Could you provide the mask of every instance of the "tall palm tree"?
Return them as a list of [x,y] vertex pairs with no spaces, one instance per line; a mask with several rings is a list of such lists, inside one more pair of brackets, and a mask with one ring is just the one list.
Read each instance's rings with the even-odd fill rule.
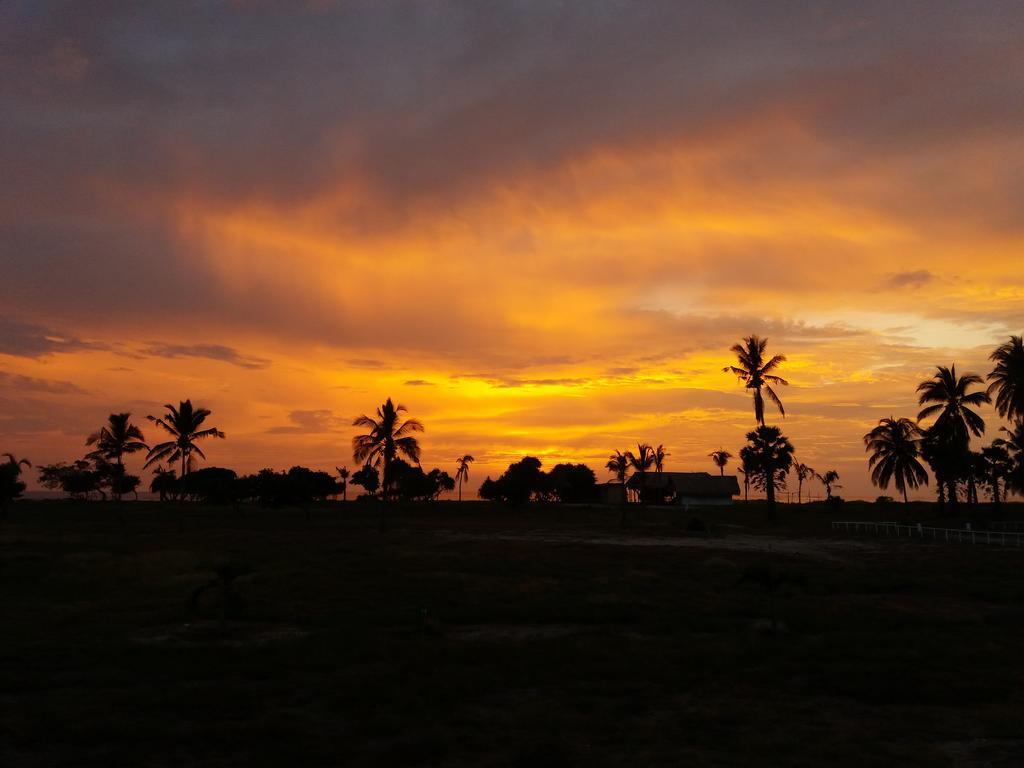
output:
[[1001,502],[1001,493],[1000,489],[1001,483],[1009,477],[1013,469],[1013,461],[1008,450],[1006,441],[1002,439],[992,440],[992,445],[982,448],[981,453],[984,462],[985,476],[985,481],[989,486],[993,503],[998,506]]
[[350,471],[345,467],[336,467],[336,471],[339,477],[341,486],[342,500],[347,501],[347,486],[350,476]]
[[205,460],[206,456],[196,443],[207,438],[225,439],[226,435],[217,428],[201,428],[206,419],[211,413],[210,409],[194,407],[189,399],[179,403],[178,409],[170,404],[164,404],[168,412],[162,417],[147,416],[147,419],[171,436],[171,440],[157,444],[148,451],[145,467],[164,461],[173,462],[181,460],[181,467],[179,477],[182,481],[196,465],[195,454]]
[[644,474],[653,467],[655,466],[656,458],[654,449],[648,444],[644,443],[640,443],[636,454],[628,450],[625,455],[630,466],[636,474]]
[[827,501],[831,501],[833,488],[841,488],[837,481],[841,478],[839,474],[836,470],[829,470],[824,473],[815,475],[820,482],[825,486],[827,497]]
[[1019,494],[1024,494],[1024,422],[1019,422],[1011,428],[1004,427],[1000,430],[1007,434],[1007,438],[1001,440],[1002,445],[1007,449],[1012,461],[1012,467],[1005,480],[1005,485],[1008,490],[1012,490]]
[[770,426],[760,426],[747,434],[748,445],[741,449],[740,455],[749,476],[756,487],[766,492],[770,512],[775,513],[775,492],[777,488],[784,487],[785,477],[792,465],[794,448],[778,427]]
[[809,479],[814,477],[815,473],[814,469],[807,465],[802,463],[796,463],[793,468],[798,481],[798,504],[802,504],[802,484]]
[[458,499],[461,503],[462,498],[461,491],[463,482],[469,480],[469,464],[475,460],[472,455],[467,454],[456,460],[457,468],[456,481],[458,485]]
[[714,465],[720,469],[720,476],[724,476],[724,469],[728,463],[729,459],[734,456],[723,448],[717,450],[710,453],[709,456],[712,460]]
[[610,456],[605,468],[615,475],[617,482],[624,484],[630,467],[628,455],[616,450],[614,454]]
[[871,477],[873,483],[884,491],[894,479],[897,489],[903,494],[905,503],[908,503],[908,488],[915,489],[928,483],[928,475],[920,461],[921,455],[920,451],[923,434],[919,426],[911,419],[887,417],[880,420],[877,426],[864,436],[865,450],[870,451],[869,466],[872,470]]
[[89,459],[115,463],[117,480],[113,484],[114,497],[119,501],[121,497],[121,479],[124,475],[124,455],[150,449],[145,442],[143,432],[130,421],[130,413],[109,414],[107,425],[103,425],[99,430],[87,437],[86,446],[95,445],[97,449],[86,455]]
[[355,436],[352,441],[353,457],[356,462],[382,468],[382,499],[387,502],[391,487],[393,461],[402,454],[417,465],[419,464],[420,448],[418,441],[411,433],[424,431],[423,425],[416,419],[402,420],[402,414],[407,412],[407,408],[401,404],[395,405],[389,397],[384,404],[377,409],[375,418],[363,415],[354,420],[353,426],[365,428],[369,430],[366,434]]
[[665,459],[671,455],[665,449],[663,445],[659,444],[656,449],[653,450],[653,462],[654,468],[657,473],[663,472]]
[[766,360],[765,355],[767,339],[762,339],[753,334],[730,348],[736,354],[739,366],[726,366],[722,372],[735,374],[740,381],[744,382],[745,388],[752,391],[756,423],[764,427],[764,403],[762,389],[776,406],[783,417],[785,417],[784,407],[771,385],[789,385],[786,380],[772,373],[787,358],[783,355],[776,355]]
[[932,378],[922,382],[917,387],[919,405],[926,406],[918,413],[918,422],[934,417],[935,421],[929,429],[925,446],[928,450],[928,457],[932,457],[937,483],[946,485],[951,503],[956,503],[956,481],[967,470],[970,437],[983,435],[985,428],[985,421],[972,409],[992,401],[987,391],[969,391],[972,386],[982,384],[982,378],[975,374],[966,374],[958,377],[954,363],[951,367],[938,366]]
[[748,501],[749,488],[750,482],[750,475],[749,468],[745,465],[742,467],[737,469],[737,472],[742,476],[744,492],[744,502]]
[[1020,336],[1011,336],[1009,340],[997,348],[989,358],[997,365],[987,377],[990,383],[987,390],[989,395],[995,395],[995,408],[1000,415],[1012,423],[1024,421],[1024,338]]

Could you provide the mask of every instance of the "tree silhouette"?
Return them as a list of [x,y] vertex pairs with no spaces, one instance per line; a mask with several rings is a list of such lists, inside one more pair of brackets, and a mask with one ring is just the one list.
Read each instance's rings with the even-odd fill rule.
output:
[[908,488],[915,489],[928,483],[928,476],[921,462],[920,448],[923,434],[919,426],[910,419],[888,417],[880,420],[877,426],[864,436],[865,450],[872,452],[869,461],[872,483],[882,489],[887,489],[892,480],[908,504]]
[[181,468],[179,477],[182,481],[195,466],[195,454],[205,460],[206,456],[196,443],[201,440],[212,438],[224,439],[226,434],[215,428],[201,428],[211,411],[205,408],[194,408],[190,400],[184,400],[176,408],[169,404],[164,405],[168,412],[162,417],[147,416],[148,420],[170,435],[172,439],[153,446],[147,455],[146,467],[165,460],[169,462],[180,461]]
[[0,464],[0,515],[6,517],[8,504],[21,496],[27,486],[20,478],[22,471],[22,467],[32,467],[28,459],[17,459],[12,453],[5,453],[1,455],[7,460]]
[[341,488],[342,501],[347,500],[347,486],[351,472],[345,467],[336,467],[336,471],[338,475]]
[[1011,428],[1001,428],[1007,435],[1006,439],[1001,439],[1001,443],[1006,449],[1012,460],[1012,467],[1006,478],[1006,487],[1020,494],[1024,494],[1024,422],[1019,422]]
[[619,483],[625,483],[626,477],[628,473],[630,465],[628,455],[616,450],[614,454],[610,456],[606,464],[606,468],[615,475],[616,479]]
[[1002,439],[995,439],[991,445],[982,448],[981,455],[984,463],[985,481],[989,487],[993,503],[998,506],[1001,502],[1001,483],[1008,479],[1013,469],[1013,461],[1008,450],[1006,441]]
[[982,378],[974,373],[957,377],[955,364],[950,367],[938,366],[932,378],[922,382],[917,387],[919,405],[926,406],[918,413],[918,421],[937,417],[925,436],[926,459],[933,467],[938,482],[946,485],[951,502],[956,503],[956,482],[967,470],[970,437],[983,435],[986,422],[972,409],[992,401],[987,391],[969,391],[972,386],[984,383]]
[[765,361],[765,352],[768,339],[762,339],[753,334],[730,348],[736,354],[739,366],[726,366],[722,372],[735,374],[740,381],[744,382],[745,388],[752,391],[756,423],[764,427],[764,403],[762,389],[776,406],[783,417],[785,417],[784,407],[771,385],[788,385],[787,381],[772,373],[787,358],[783,355],[776,355]]
[[423,431],[425,427],[417,420],[411,418],[401,422],[401,414],[408,412],[404,405],[395,405],[389,397],[384,404],[377,409],[376,419],[363,415],[354,420],[353,426],[367,428],[369,433],[354,437],[352,441],[354,460],[359,463],[365,463],[382,469],[382,500],[387,501],[390,494],[391,468],[394,459],[400,454],[406,456],[415,464],[419,464],[420,448],[417,440],[410,433]]
[[458,500],[462,502],[462,485],[464,481],[468,481],[469,477],[469,464],[476,460],[472,455],[466,454],[456,460],[457,466],[457,473],[455,479],[458,485]]
[[1012,423],[1024,421],[1024,339],[1020,336],[1011,336],[1009,340],[997,348],[989,358],[996,364],[993,370],[987,377],[990,383],[987,390],[989,395],[995,395],[995,408],[1000,415]]
[[727,466],[729,459],[733,457],[731,453],[722,448],[710,453],[709,456],[712,460],[715,466],[720,469],[720,476],[724,476],[724,468]]
[[636,454],[628,450],[625,455],[629,465],[637,474],[643,474],[655,466],[656,458],[654,449],[648,444],[642,443],[637,446],[638,449]]
[[654,468],[657,473],[663,472],[665,459],[670,455],[665,449],[663,445],[659,444],[656,449],[653,450],[653,462]]
[[744,492],[744,502],[748,501],[749,488],[750,482],[750,474],[746,465],[744,463],[744,466],[736,470],[742,476]]
[[832,501],[832,492],[833,488],[841,488],[837,481],[841,478],[839,474],[836,470],[829,470],[822,474],[816,474],[817,479],[825,486],[828,501]]
[[121,480],[124,476],[124,455],[149,449],[141,430],[130,421],[130,413],[109,414],[107,423],[87,438],[86,446],[96,445],[96,449],[85,456],[95,461],[113,462],[115,467],[111,489],[115,498],[120,501],[123,489]]
[[775,513],[775,492],[777,488],[785,488],[785,477],[792,465],[794,448],[778,427],[770,426],[760,426],[747,434],[748,445],[742,448],[740,454],[751,482],[766,493],[770,512]]
[[798,481],[798,504],[802,504],[802,487],[805,481],[815,476],[815,472],[814,469],[807,465],[802,463],[796,463],[793,468]]

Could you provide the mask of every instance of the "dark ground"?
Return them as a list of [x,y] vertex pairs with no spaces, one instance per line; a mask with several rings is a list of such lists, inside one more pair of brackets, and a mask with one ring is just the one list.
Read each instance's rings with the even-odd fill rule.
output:
[[[17,504],[0,528],[0,765],[9,766],[623,765],[1024,765],[1024,550],[831,536],[829,519],[921,519],[935,515],[931,508],[847,504],[843,510],[783,508],[773,526],[755,506],[701,514],[717,523],[711,537],[684,531],[691,516],[654,510],[632,516],[623,530],[616,511],[542,508],[512,512],[480,503],[444,504],[400,511],[381,535],[371,506],[350,503],[298,510],[188,508],[184,534],[178,534],[178,507],[125,502],[123,531],[116,504],[37,502]],[[188,597],[226,564],[235,573],[222,626],[220,589],[205,592],[193,612]],[[767,580],[778,582],[774,634]],[[1024,504],[1002,515],[1024,520]]]

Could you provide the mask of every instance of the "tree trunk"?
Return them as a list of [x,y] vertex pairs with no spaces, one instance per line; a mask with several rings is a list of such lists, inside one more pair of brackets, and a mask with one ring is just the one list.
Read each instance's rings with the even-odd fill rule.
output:
[[905,484],[903,488],[904,501],[905,505],[909,503],[907,490]]

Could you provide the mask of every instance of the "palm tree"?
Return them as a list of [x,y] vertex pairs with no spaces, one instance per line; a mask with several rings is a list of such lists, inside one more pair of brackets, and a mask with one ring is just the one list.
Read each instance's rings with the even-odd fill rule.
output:
[[995,408],[1000,415],[1012,423],[1024,421],[1024,338],[1020,336],[1011,336],[1009,340],[997,348],[989,358],[997,364],[987,378],[990,382],[987,392],[990,396],[995,394]]
[[614,454],[610,456],[605,468],[615,475],[617,482],[624,485],[629,469],[628,451],[625,455],[616,449]]
[[119,501],[121,497],[121,479],[124,475],[124,455],[149,449],[139,428],[130,422],[130,413],[109,414],[107,425],[103,425],[99,430],[87,437],[86,446],[95,445],[97,449],[87,454],[87,458],[97,461],[114,462],[117,480],[113,484],[114,496]]
[[888,417],[880,420],[878,425],[864,436],[865,450],[872,451],[869,461],[872,483],[884,490],[888,488],[890,481],[894,480],[897,489],[903,494],[905,503],[908,503],[908,488],[917,489],[921,484],[928,485],[928,476],[920,460],[920,450],[923,434],[919,426],[910,419]]
[[207,408],[194,408],[190,400],[184,400],[177,409],[170,404],[164,405],[168,412],[162,417],[147,416],[148,420],[170,435],[172,439],[154,446],[148,451],[145,467],[161,462],[166,459],[168,462],[181,461],[181,469],[179,477],[182,481],[196,465],[194,454],[205,460],[206,456],[196,443],[200,440],[211,438],[225,439],[226,435],[216,428],[201,428],[211,411]]
[[731,351],[736,353],[739,366],[726,366],[722,372],[735,374],[740,381],[744,382],[745,388],[752,391],[756,423],[764,427],[764,404],[762,388],[776,406],[783,417],[785,417],[784,407],[771,385],[773,384],[787,386],[788,382],[780,377],[771,373],[787,358],[783,355],[776,355],[765,361],[765,352],[768,339],[762,339],[755,335],[751,335],[731,347]]
[[19,479],[22,472],[22,467],[32,467],[31,462],[27,459],[17,459],[12,453],[5,453],[1,455],[6,458],[6,462],[0,463],[0,517],[6,518],[8,503],[21,496],[26,487],[25,483]]
[[457,473],[455,479],[458,485],[458,499],[461,503],[462,498],[461,491],[463,482],[469,480],[469,464],[475,460],[472,455],[467,454],[456,460],[457,464]]
[[744,502],[748,501],[749,488],[750,482],[750,474],[745,464],[744,467],[738,468],[737,472],[743,477],[744,498]]
[[770,426],[760,426],[747,434],[748,445],[741,449],[740,456],[751,482],[766,493],[770,512],[775,513],[775,490],[785,486],[785,477],[792,465],[794,448],[778,427]]
[[989,486],[993,503],[998,506],[1001,501],[1000,483],[1009,477],[1013,468],[1013,463],[1005,439],[995,439],[990,446],[982,448],[981,454],[984,462],[985,480]]
[[1024,494],[1024,422],[1019,422],[1011,428],[1004,427],[1000,429],[1007,434],[1007,438],[1000,441],[1006,449],[1012,460],[1012,467],[1005,480],[1005,487],[1020,494]]
[[653,467],[655,466],[656,459],[655,450],[648,444],[642,443],[637,446],[639,451],[635,454],[628,450],[625,455],[630,467],[633,469],[636,474],[644,474]]
[[347,500],[347,486],[350,475],[350,471],[345,467],[336,467],[336,471],[339,477],[341,488],[342,499],[343,501]]
[[720,476],[724,476],[724,469],[728,463],[729,459],[734,456],[723,448],[721,448],[709,454],[709,457],[712,458],[714,465],[720,469]]
[[653,462],[655,470],[658,474],[664,471],[664,460],[671,455],[665,449],[663,445],[659,444],[653,452]]
[[817,479],[825,486],[827,497],[826,501],[831,501],[833,488],[841,488],[837,481],[841,478],[839,474],[836,470],[829,470],[822,474],[816,474]]
[[356,436],[352,439],[353,455],[355,462],[382,468],[382,500],[387,501],[390,492],[392,464],[396,457],[403,455],[418,465],[420,454],[420,447],[416,438],[411,433],[424,431],[423,425],[416,419],[401,420],[401,414],[406,413],[408,408],[400,404],[396,406],[389,397],[384,404],[377,409],[375,418],[363,415],[354,420],[353,426],[367,428],[369,433]]
[[919,405],[926,406],[918,413],[918,422],[937,416],[934,424],[930,427],[927,444],[929,456],[939,460],[932,466],[936,473],[937,483],[945,483],[952,503],[956,503],[956,481],[967,469],[970,436],[982,436],[985,429],[985,421],[971,408],[992,402],[989,394],[984,391],[969,392],[971,386],[984,383],[982,378],[975,374],[966,374],[958,378],[954,364],[950,367],[938,366],[932,378],[922,382],[917,387]]
[[802,463],[796,463],[793,468],[798,480],[798,504],[802,504],[802,486],[805,481],[815,476],[814,468]]

